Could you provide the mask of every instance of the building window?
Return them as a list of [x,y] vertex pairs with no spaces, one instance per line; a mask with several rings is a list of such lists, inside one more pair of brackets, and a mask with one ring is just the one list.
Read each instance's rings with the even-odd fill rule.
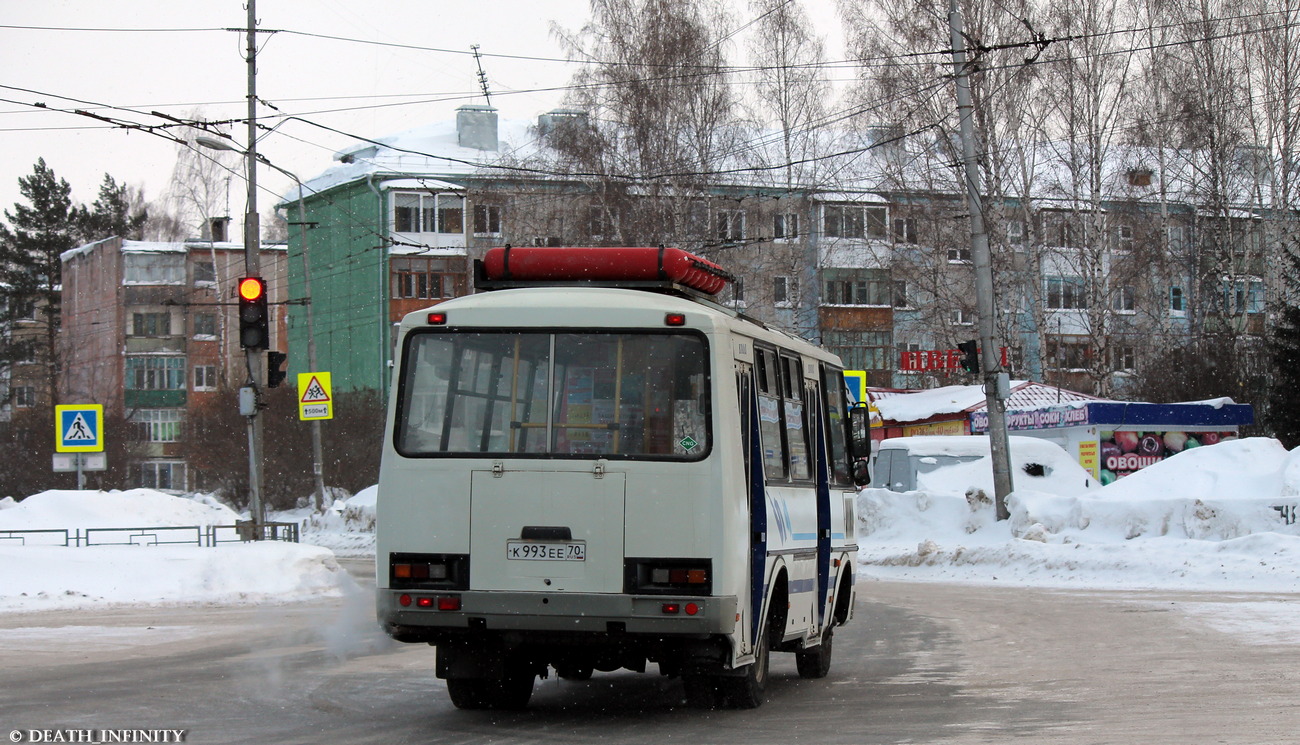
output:
[[1185,302],[1183,288],[1176,286],[1171,286],[1169,292],[1169,308],[1171,315],[1180,316],[1185,315]]
[[395,232],[404,233],[431,233],[458,234],[464,232],[464,198],[453,194],[441,194],[437,195],[399,192],[394,194],[394,210],[393,223]]
[[1153,181],[1154,173],[1152,170],[1144,168],[1134,168],[1127,171],[1127,178],[1130,186],[1143,187],[1150,187]]
[[133,253],[123,256],[124,270],[124,284],[186,284],[186,255],[177,253]]
[[185,358],[179,357],[148,356],[150,357],[127,357],[125,387],[130,390],[185,390]]
[[1112,299],[1112,310],[1122,313],[1133,313],[1135,310],[1135,289],[1131,286],[1122,286],[1114,289]]
[[131,335],[139,337],[162,337],[171,335],[171,313],[142,312],[132,313],[132,328]]
[[186,463],[177,461],[148,461],[140,464],[140,470],[139,487],[170,491],[184,491],[186,487]]
[[738,241],[744,238],[745,230],[745,213],[741,210],[718,210],[716,223],[717,227],[716,238],[723,241]]
[[893,221],[893,233],[895,242],[906,244],[918,244],[916,217],[904,217],[902,218],[895,218]]
[[797,302],[796,298],[798,286],[797,278],[785,276],[773,277],[773,301],[776,306],[781,307],[790,307]]
[[1187,226],[1177,225],[1171,225],[1166,228],[1166,235],[1169,249],[1172,251],[1181,251],[1187,247],[1191,229]]
[[797,239],[799,231],[799,225],[798,214],[794,213],[781,213],[773,215],[773,237],[775,240],[790,241]]
[[837,238],[886,238],[887,208],[882,206],[838,205],[824,205],[823,210],[823,232],[826,237]]
[[474,230],[475,235],[499,235],[501,231],[501,207],[497,205],[475,205],[473,210]]
[[1087,302],[1083,278],[1077,277],[1049,277],[1046,281],[1047,285],[1046,300],[1048,309],[1087,309]]
[[464,232],[464,198],[459,195],[437,195],[437,203],[438,219],[437,232],[448,234],[458,234]]
[[1112,362],[1112,370],[1116,372],[1127,372],[1136,369],[1136,359],[1135,348],[1130,345],[1112,345],[1109,350]]
[[1050,369],[1067,370],[1086,370],[1091,356],[1091,349],[1086,337],[1060,336],[1048,336],[1047,341],[1047,358],[1044,365]]
[[947,258],[950,263],[971,263],[971,250],[968,244],[960,246],[947,248]]
[[208,313],[200,313],[192,316],[193,331],[193,335],[197,337],[211,337],[215,338],[218,334],[216,314]]
[[192,263],[193,281],[195,285],[214,283],[216,279],[214,263],[210,261],[197,261]]
[[1255,314],[1262,313],[1264,308],[1264,290],[1262,281],[1254,279],[1228,279],[1222,286],[1223,312],[1230,315]]
[[608,232],[608,227],[604,208],[599,206],[590,206],[587,212],[587,233],[590,237],[598,239],[603,238]]
[[1006,235],[1007,243],[1013,246],[1024,246],[1026,239],[1025,222],[1018,220],[1010,220],[1006,222]]
[[166,443],[177,442],[180,438],[183,409],[138,409],[131,414],[130,421],[138,426],[140,439],[155,443]]
[[1042,216],[1042,234],[1045,245],[1060,247],[1071,247],[1078,246],[1082,236],[1077,216],[1069,213],[1053,212],[1045,212]]
[[950,316],[950,325],[966,326],[973,325],[975,318],[975,314],[967,309],[958,308],[952,310]]
[[866,370],[892,370],[895,366],[894,349],[891,331],[826,331],[823,335],[823,345],[841,357],[847,369]]
[[13,387],[11,392],[12,396],[11,400],[14,407],[21,408],[30,408],[36,405],[36,390],[34,386],[23,385]]
[[193,389],[197,391],[214,390],[218,387],[217,374],[218,369],[216,365],[195,365],[193,368]]
[[456,273],[450,269],[450,262],[445,259],[405,258],[393,258],[391,271],[393,280],[392,294],[394,298],[409,299],[440,299],[455,297]]
[[824,303],[831,305],[861,305],[907,307],[906,282],[890,280],[887,270],[873,269],[829,269],[824,271],[826,291]]
[[1118,251],[1131,251],[1134,241],[1134,229],[1132,225],[1128,224],[1115,225],[1115,235],[1116,239],[1115,248]]

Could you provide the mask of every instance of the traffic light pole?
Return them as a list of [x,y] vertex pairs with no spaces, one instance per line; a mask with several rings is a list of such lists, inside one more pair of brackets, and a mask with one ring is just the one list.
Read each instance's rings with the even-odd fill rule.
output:
[[[246,151],[247,189],[247,204],[244,224],[245,276],[260,277],[260,227],[257,207],[256,150],[257,131],[256,116],[256,0],[247,0],[247,114],[248,146]],[[249,447],[249,499],[250,517],[257,527],[253,535],[260,540],[261,525],[265,523],[265,506],[262,498],[263,426],[255,405],[251,414],[246,415]],[[252,387],[258,399],[258,381],[262,379],[261,349],[245,348],[248,381],[246,385]]]
[[972,259],[974,264],[982,362],[981,367],[985,390],[997,520],[1009,519],[1006,497],[1013,489],[1008,437],[1005,417],[1006,377],[994,338],[995,303],[989,243],[984,221],[972,117],[973,107],[969,85],[962,20],[957,0],[949,0],[950,35],[963,155],[964,175],[971,226]]

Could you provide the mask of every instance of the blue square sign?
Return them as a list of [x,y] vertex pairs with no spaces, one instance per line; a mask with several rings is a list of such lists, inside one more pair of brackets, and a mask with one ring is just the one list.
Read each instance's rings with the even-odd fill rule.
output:
[[59,405],[55,407],[56,452],[102,452],[104,448],[103,437],[103,406],[96,404],[82,404],[78,405]]

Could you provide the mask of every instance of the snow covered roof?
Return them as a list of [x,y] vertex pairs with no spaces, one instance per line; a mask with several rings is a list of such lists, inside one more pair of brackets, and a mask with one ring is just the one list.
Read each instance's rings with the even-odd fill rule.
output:
[[[986,395],[981,385],[958,385],[918,391],[875,389],[869,389],[869,395],[886,421],[909,422],[924,421],[944,414],[966,414],[986,409]],[[1007,405],[1008,410],[1021,410],[1105,400],[1097,397],[1031,381],[1012,381],[1012,392]]]
[[[243,243],[224,241],[210,241],[194,239],[180,242],[121,240],[120,252],[124,254],[169,253],[187,253],[193,250],[207,250],[212,249],[228,251],[244,251]],[[67,262],[79,256],[89,254],[116,237],[109,237],[65,251],[60,256],[62,262]],[[261,250],[287,250],[287,245],[283,243],[269,243],[264,241],[261,246]]]
[[[518,171],[508,168],[511,164],[520,162],[540,148],[532,120],[498,119],[498,145],[495,151],[461,146],[458,141],[457,123],[453,118],[355,144],[336,153],[334,159],[340,164],[303,183],[303,190],[309,195],[377,175],[416,179],[429,176],[440,180],[434,187],[412,181],[414,188],[463,188],[462,184],[441,180],[495,173],[506,176],[516,175]],[[296,201],[298,194],[296,186],[282,198],[284,202]]]

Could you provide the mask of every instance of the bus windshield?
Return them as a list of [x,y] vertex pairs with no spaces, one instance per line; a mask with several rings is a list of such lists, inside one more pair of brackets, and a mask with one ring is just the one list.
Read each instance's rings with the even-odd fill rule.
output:
[[453,454],[563,456],[698,460],[708,455],[710,445],[707,355],[704,337],[693,333],[570,333],[421,330],[408,334],[399,389],[395,441],[397,451],[406,457]]

